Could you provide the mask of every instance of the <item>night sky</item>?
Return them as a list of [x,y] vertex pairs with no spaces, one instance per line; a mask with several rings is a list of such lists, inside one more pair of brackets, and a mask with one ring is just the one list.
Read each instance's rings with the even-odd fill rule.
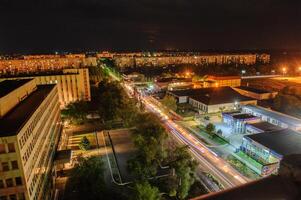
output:
[[1,0],[0,7],[1,26],[0,31],[0,53],[39,53],[61,51],[106,50],[124,51],[147,50],[230,50],[248,49],[252,50],[261,49],[301,49],[301,0],[295,0],[47,0]]

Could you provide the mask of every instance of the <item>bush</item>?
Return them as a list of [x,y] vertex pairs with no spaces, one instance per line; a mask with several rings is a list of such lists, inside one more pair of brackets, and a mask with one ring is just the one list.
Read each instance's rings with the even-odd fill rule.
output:
[[86,136],[84,136],[81,140],[79,144],[79,148],[84,151],[86,151],[90,149],[91,149],[91,146],[90,142]]

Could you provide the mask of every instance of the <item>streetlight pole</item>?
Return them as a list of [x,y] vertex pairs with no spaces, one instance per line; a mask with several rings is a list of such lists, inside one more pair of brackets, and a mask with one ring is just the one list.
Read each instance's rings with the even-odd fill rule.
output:
[[286,74],[287,70],[284,66],[282,69],[283,75],[284,76]]

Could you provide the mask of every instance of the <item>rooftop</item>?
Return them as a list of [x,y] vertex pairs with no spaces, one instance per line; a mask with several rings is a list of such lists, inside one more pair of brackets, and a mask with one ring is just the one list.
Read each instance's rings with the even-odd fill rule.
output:
[[208,79],[219,80],[230,80],[237,79],[241,79],[241,77],[239,76],[214,76],[210,75],[206,78]]
[[17,80],[5,80],[0,82],[0,98],[5,96],[14,90],[18,88],[32,80],[33,79],[19,79]]
[[26,99],[21,102],[14,108],[1,119],[0,120],[0,137],[11,136],[17,134],[24,125],[25,123],[32,115],[55,86],[56,85],[39,85],[38,87],[37,85],[37,90],[31,93]]
[[283,122],[284,123],[294,126],[301,127],[301,119],[296,118],[282,113],[265,108],[259,106],[251,105],[246,105],[242,107],[245,108],[247,108],[252,110],[254,112],[259,113],[263,115],[268,116],[272,118],[276,119]]
[[269,91],[261,89],[254,88],[245,86],[238,86],[240,87],[236,87],[239,89],[249,91],[255,93],[260,94],[271,93]]
[[230,87],[216,87],[212,88],[204,88],[198,89],[194,91],[189,95],[191,99],[193,99],[207,105],[212,105],[228,103],[240,102],[244,101],[248,101],[255,100],[251,98],[244,96],[240,94]]
[[285,156],[295,154],[301,154],[301,133],[299,132],[294,131],[290,129],[284,129],[280,130],[274,131],[260,133],[251,135],[243,136],[250,139],[258,143],[275,152],[278,154]]
[[245,119],[256,118],[256,117],[250,114],[247,114],[244,113],[240,114],[233,115],[232,114],[233,118],[238,119]]
[[262,122],[264,121],[256,123],[249,124],[246,126],[251,126],[256,128],[257,129],[261,130],[265,132],[270,131],[274,131],[284,129],[280,127],[270,123],[266,122]]

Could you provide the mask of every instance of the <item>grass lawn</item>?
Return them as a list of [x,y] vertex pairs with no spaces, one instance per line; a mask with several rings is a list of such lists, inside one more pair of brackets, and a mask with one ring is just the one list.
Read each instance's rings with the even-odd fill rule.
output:
[[201,126],[197,126],[197,128],[201,131],[198,133],[203,135],[210,140],[217,144],[222,145],[228,144],[228,141],[223,138],[219,137],[221,136],[216,135],[213,137],[206,132],[205,127]]
[[244,160],[245,160],[254,166],[258,169],[261,170],[263,166],[264,165],[260,163],[244,153],[245,152],[240,151],[235,154],[237,155]]
[[260,176],[254,171],[247,166],[242,162],[236,158],[232,155],[229,155],[227,159],[227,161],[230,165],[236,169],[242,174],[247,177],[251,179],[258,179]]

